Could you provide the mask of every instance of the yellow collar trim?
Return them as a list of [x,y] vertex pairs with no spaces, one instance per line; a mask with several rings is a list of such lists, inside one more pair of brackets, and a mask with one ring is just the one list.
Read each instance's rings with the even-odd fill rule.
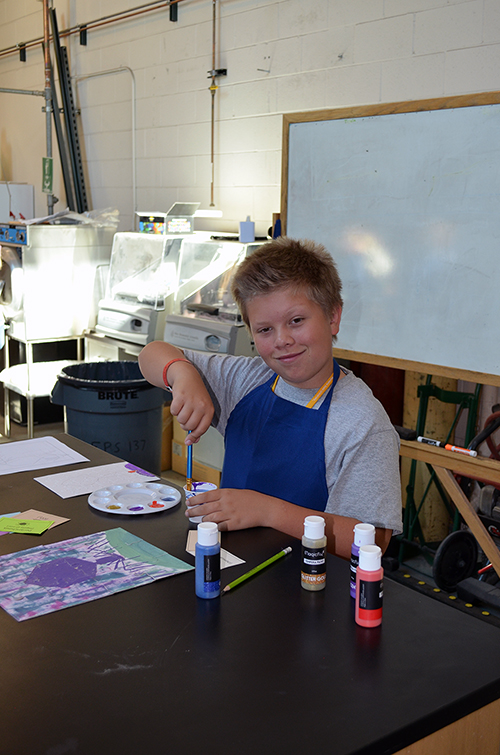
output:
[[[306,408],[313,408],[317,402],[329,388],[333,381],[333,373],[318,390],[308,403],[306,404]],[[277,375],[275,380],[271,387],[272,391],[275,392],[276,385],[279,379],[279,375]]]

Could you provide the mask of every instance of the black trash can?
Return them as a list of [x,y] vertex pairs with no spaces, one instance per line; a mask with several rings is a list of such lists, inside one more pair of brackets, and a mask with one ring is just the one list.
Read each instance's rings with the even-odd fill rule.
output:
[[162,409],[166,399],[165,392],[147,382],[142,375],[137,362],[119,361],[115,362],[95,362],[74,364],[63,368],[52,391],[51,402],[66,406],[67,433],[157,475],[161,473]]

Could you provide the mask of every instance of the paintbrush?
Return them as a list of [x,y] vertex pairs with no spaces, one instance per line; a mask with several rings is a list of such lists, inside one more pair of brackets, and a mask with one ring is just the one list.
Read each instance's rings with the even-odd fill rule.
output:
[[[187,446],[187,459],[186,482],[186,490],[191,492],[192,486],[192,455],[193,453],[192,444]],[[189,430],[188,434],[191,432]]]

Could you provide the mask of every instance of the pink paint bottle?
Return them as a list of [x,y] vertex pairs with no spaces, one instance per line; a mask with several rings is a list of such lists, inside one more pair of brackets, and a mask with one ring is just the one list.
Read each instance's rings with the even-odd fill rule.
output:
[[382,621],[383,583],[383,570],[381,566],[382,551],[378,545],[361,545],[359,551],[359,563],[356,574],[355,622],[362,627],[375,627],[380,625]]

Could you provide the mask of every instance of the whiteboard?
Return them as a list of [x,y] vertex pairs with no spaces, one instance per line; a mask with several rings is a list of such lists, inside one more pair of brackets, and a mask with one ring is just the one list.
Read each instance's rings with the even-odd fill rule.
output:
[[428,102],[430,109],[412,110],[412,102],[389,106],[380,114],[359,109],[302,114],[295,123],[293,115],[284,117],[285,192],[282,211],[287,236],[312,239],[325,245],[336,261],[343,284],[344,307],[337,347],[393,366],[420,367],[432,373],[470,377],[500,385],[500,99],[496,92],[487,103],[464,106],[464,97]]

